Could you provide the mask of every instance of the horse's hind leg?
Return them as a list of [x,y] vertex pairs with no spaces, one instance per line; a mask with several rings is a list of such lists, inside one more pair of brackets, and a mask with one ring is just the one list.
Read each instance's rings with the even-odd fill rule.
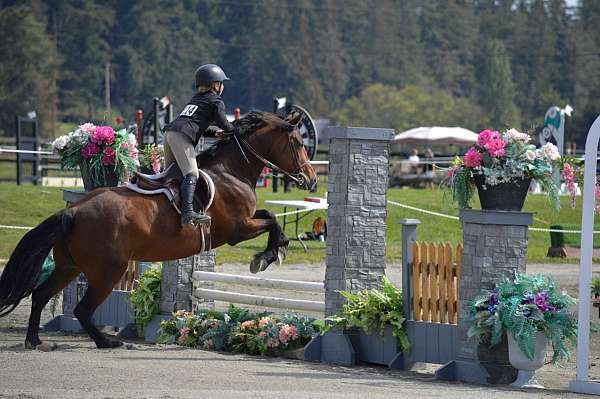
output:
[[80,323],[99,348],[112,348],[124,345],[121,341],[109,339],[103,335],[93,323],[92,318],[95,311],[104,301],[112,291],[117,282],[127,267],[127,263],[124,263],[122,267],[110,270],[110,268],[100,268],[96,270],[103,270],[105,273],[99,276],[91,276],[86,274],[88,281],[88,287],[84,296],[74,309],[74,314]]
[[52,349],[52,346],[48,346],[43,344],[39,337],[39,329],[41,313],[43,309],[52,297],[66,286],[79,273],[67,259],[63,254],[63,251],[57,246],[54,250],[55,269],[48,279],[32,292],[32,304],[25,344],[26,348]]
[[267,247],[263,252],[256,254],[250,265],[250,271],[255,274],[259,271],[264,271],[266,268],[277,260],[282,261],[287,254],[287,248],[289,241],[277,221],[273,213],[264,209],[256,210],[256,212],[252,219],[258,219],[263,221],[264,229],[269,230],[269,235]]

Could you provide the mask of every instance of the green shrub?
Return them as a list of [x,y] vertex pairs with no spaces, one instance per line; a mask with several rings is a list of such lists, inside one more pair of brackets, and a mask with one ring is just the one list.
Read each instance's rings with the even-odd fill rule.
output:
[[142,335],[144,328],[148,325],[155,315],[159,314],[160,296],[160,288],[162,276],[162,268],[159,266],[148,269],[140,275],[136,286],[128,296],[134,312],[134,319],[137,326],[139,335]]
[[382,290],[372,289],[364,290],[355,294],[348,291],[340,291],[341,295],[349,301],[343,306],[340,312],[326,319],[331,323],[324,328],[323,333],[335,327],[343,328],[354,327],[362,328],[365,333],[370,334],[378,333],[383,335],[386,324],[390,324],[398,345],[405,354],[409,354],[411,345],[404,324],[405,319],[401,291],[388,279],[384,275]]
[[[582,235],[579,233],[562,233],[556,232],[554,233],[550,233],[551,245],[553,247],[562,247],[567,246],[571,247],[580,248],[581,244],[580,240]],[[570,230],[581,231],[581,226],[577,224],[563,224],[561,225],[554,225],[550,227],[551,229]],[[600,248],[600,234],[593,234],[593,248]],[[600,225],[594,225],[594,231],[600,231]],[[555,243],[560,244],[562,243],[562,245],[555,245]]]

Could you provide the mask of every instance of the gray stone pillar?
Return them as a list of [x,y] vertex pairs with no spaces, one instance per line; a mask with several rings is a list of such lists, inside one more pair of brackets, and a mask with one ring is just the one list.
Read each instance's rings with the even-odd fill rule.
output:
[[533,213],[463,209],[460,215],[463,226],[464,253],[461,269],[459,292],[459,343],[457,359],[438,370],[437,374],[439,378],[476,383],[507,384],[516,379],[517,371],[509,365],[506,341],[490,349],[485,345],[478,345],[467,337],[468,326],[463,323],[469,312],[468,303],[485,290],[490,290],[504,277],[509,277],[515,272],[525,272],[528,240],[528,226],[532,223]]
[[389,161],[389,144],[394,135],[394,131],[389,129],[355,128],[332,127],[327,131],[331,140],[329,150],[328,203],[328,231],[326,257],[325,295],[326,317],[335,314],[345,301],[337,291],[342,290],[358,291],[379,286],[385,271],[386,197],[388,185]]
[[[388,184],[389,162],[389,144],[394,135],[394,130],[351,127],[330,127],[327,134],[331,138],[329,151],[328,202],[328,230],[326,256],[325,295],[325,316],[331,316],[340,310],[345,301],[338,291],[342,290],[357,291],[380,286],[385,270],[386,198]],[[313,342],[305,353],[305,357],[309,352],[312,359],[330,363],[351,365],[355,363],[355,353],[348,337],[343,331],[331,331]]]
[[[212,249],[211,251],[199,254],[195,256],[194,271],[200,271],[215,272],[216,258],[216,251]],[[214,309],[214,300],[197,298],[194,301],[194,310],[201,309]],[[202,282],[198,282],[194,288],[199,288],[214,289],[214,283],[212,282],[200,281]]]

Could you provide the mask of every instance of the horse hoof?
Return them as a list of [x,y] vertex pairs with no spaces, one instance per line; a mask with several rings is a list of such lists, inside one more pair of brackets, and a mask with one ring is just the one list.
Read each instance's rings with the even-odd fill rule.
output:
[[250,272],[253,274],[255,274],[261,271],[261,259],[263,259],[259,256],[255,256],[253,260],[251,261],[250,266]]
[[262,258],[260,262],[260,271],[264,271],[265,270],[268,268],[269,264],[266,259]]
[[108,349],[115,348],[123,346],[123,342],[116,340],[107,340],[107,342],[101,344],[97,344],[97,348],[100,349]]
[[280,258],[280,264],[286,259],[288,251],[288,248],[286,247],[279,247],[278,252],[278,258]]
[[57,344],[53,342],[47,343],[49,342],[41,342],[41,343],[37,345],[33,345],[33,344],[27,341],[25,343],[25,348],[28,349],[32,349],[39,350],[44,352],[48,352],[53,351],[57,348]]

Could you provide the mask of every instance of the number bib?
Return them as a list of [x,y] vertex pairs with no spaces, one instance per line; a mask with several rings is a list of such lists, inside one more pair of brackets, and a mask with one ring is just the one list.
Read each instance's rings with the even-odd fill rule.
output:
[[193,116],[193,115],[198,108],[198,105],[188,104],[183,110],[180,114],[180,116],[186,116],[190,117]]

